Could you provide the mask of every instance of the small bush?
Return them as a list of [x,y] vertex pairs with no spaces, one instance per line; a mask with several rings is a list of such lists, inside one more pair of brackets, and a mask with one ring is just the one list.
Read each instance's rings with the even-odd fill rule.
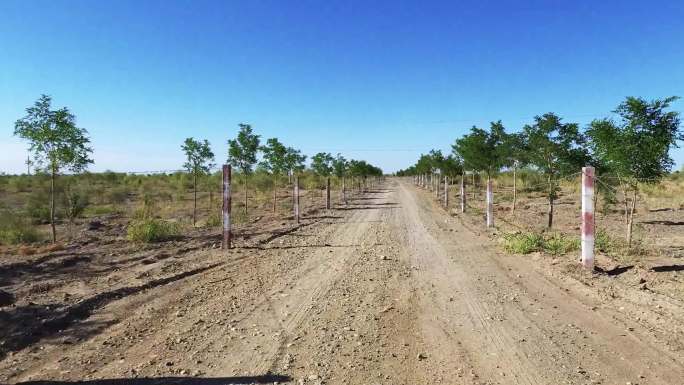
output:
[[129,240],[137,242],[142,242],[146,243],[164,241],[175,237],[179,235],[180,231],[178,224],[153,218],[135,220],[130,223],[127,229],[127,236]]
[[509,252],[520,254],[527,254],[538,251],[543,251],[552,255],[562,255],[579,249],[580,245],[580,240],[557,233],[545,236],[541,234],[532,232],[524,233],[520,233],[504,234],[504,248]]
[[543,250],[544,240],[540,234],[529,232],[531,233],[513,233],[504,235],[504,248],[509,252],[520,254],[528,254],[533,252]]
[[213,228],[218,227],[222,225],[222,220],[221,215],[217,214],[219,213],[210,214],[206,221],[205,226],[209,228]]
[[107,191],[106,195],[106,199],[108,203],[118,204],[125,203],[128,198],[129,194],[129,189],[124,186],[118,186],[120,187],[115,187]]
[[8,210],[2,210],[0,213],[0,243],[7,245],[38,242],[41,238],[40,233],[30,223],[14,213]]
[[544,251],[552,255],[559,256],[574,251],[579,250],[580,246],[580,240],[575,237],[569,237],[559,233],[556,233],[544,239]]

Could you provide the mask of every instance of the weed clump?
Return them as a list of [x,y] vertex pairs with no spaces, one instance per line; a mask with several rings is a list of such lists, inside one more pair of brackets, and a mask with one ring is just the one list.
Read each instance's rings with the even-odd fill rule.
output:
[[555,233],[545,236],[541,234],[533,232],[518,232],[516,233],[505,234],[503,244],[506,251],[518,254],[528,254],[534,252],[544,252],[556,256],[563,255],[573,251],[579,250],[580,244],[580,240],[559,233]]
[[149,218],[145,219],[138,219],[131,222],[130,223],[127,229],[127,237],[130,241],[147,243],[165,241],[177,237],[180,233],[180,229],[179,224],[154,218]]
[[42,237],[38,231],[30,222],[10,211],[5,209],[0,211],[0,244],[8,245],[34,243],[41,240]]

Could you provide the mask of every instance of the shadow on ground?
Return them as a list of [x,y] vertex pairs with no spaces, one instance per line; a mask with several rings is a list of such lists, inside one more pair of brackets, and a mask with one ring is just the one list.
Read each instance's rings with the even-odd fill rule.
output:
[[209,377],[205,378],[197,377],[164,377],[142,378],[123,378],[109,379],[87,380],[63,381],[44,380],[21,382],[15,384],[17,385],[74,385],[78,384],[85,385],[163,385],[167,384],[180,385],[207,385],[242,384],[256,384],[277,383],[290,382],[292,378],[284,375],[270,374],[258,376],[230,377]]

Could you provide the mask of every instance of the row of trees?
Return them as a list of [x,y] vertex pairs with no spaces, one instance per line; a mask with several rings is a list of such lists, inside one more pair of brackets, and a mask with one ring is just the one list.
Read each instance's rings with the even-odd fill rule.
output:
[[464,174],[465,170],[482,173],[489,177],[503,170],[512,170],[515,176],[517,167],[526,167],[539,173],[545,178],[548,203],[548,227],[552,228],[554,203],[559,191],[559,183],[562,178],[578,173],[583,166],[594,166],[602,177],[602,185],[613,186],[622,190],[628,244],[631,245],[633,218],[639,193],[639,183],[656,183],[669,173],[674,163],[670,155],[670,148],[677,147],[678,141],[684,140],[684,133],[680,129],[679,112],[668,110],[677,97],[650,101],[635,97],[628,97],[613,111],[615,118],[594,119],[583,131],[577,123],[567,123],[554,113],[548,113],[535,117],[533,122],[524,126],[520,132],[508,133],[501,121],[492,122],[488,130],[473,126],[468,134],[456,140],[452,147],[452,154],[445,158],[438,150],[420,157],[417,163],[397,175],[413,175],[439,172],[448,175]]
[[[15,122],[14,134],[28,141],[30,156],[27,160],[27,165],[46,170],[51,176],[50,201],[50,222],[53,242],[56,242],[55,215],[55,181],[60,172],[67,170],[73,173],[79,173],[85,170],[93,161],[91,157],[93,152],[87,130],[76,126],[76,118],[66,107],[55,110],[51,107],[52,99],[46,95],[42,95],[33,105],[26,109],[26,115]],[[299,150],[284,145],[276,138],[270,138],[261,146],[259,135],[255,134],[249,124],[240,124],[236,138],[228,141],[228,154],[227,161],[244,176],[245,190],[245,213],[247,213],[247,178],[256,168],[273,175],[274,185],[274,212],[276,207],[278,178],[285,174],[292,175],[305,169],[306,156]],[[196,222],[198,178],[211,172],[215,165],[215,156],[207,140],[197,140],[191,137],[182,142],[181,148],[187,158],[182,167],[193,176],[193,226]],[[311,169],[316,175],[325,176],[335,175],[339,177],[349,176],[362,177],[382,175],[382,170],[363,161],[347,160],[339,154],[334,157],[328,153],[318,153],[312,157]]]

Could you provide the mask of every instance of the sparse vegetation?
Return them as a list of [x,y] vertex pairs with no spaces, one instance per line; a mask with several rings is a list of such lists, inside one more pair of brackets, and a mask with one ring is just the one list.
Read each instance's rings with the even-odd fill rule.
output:
[[180,226],[176,223],[155,218],[147,218],[145,219],[137,219],[130,222],[127,228],[127,238],[132,241],[145,243],[165,241],[177,237],[180,233]]

